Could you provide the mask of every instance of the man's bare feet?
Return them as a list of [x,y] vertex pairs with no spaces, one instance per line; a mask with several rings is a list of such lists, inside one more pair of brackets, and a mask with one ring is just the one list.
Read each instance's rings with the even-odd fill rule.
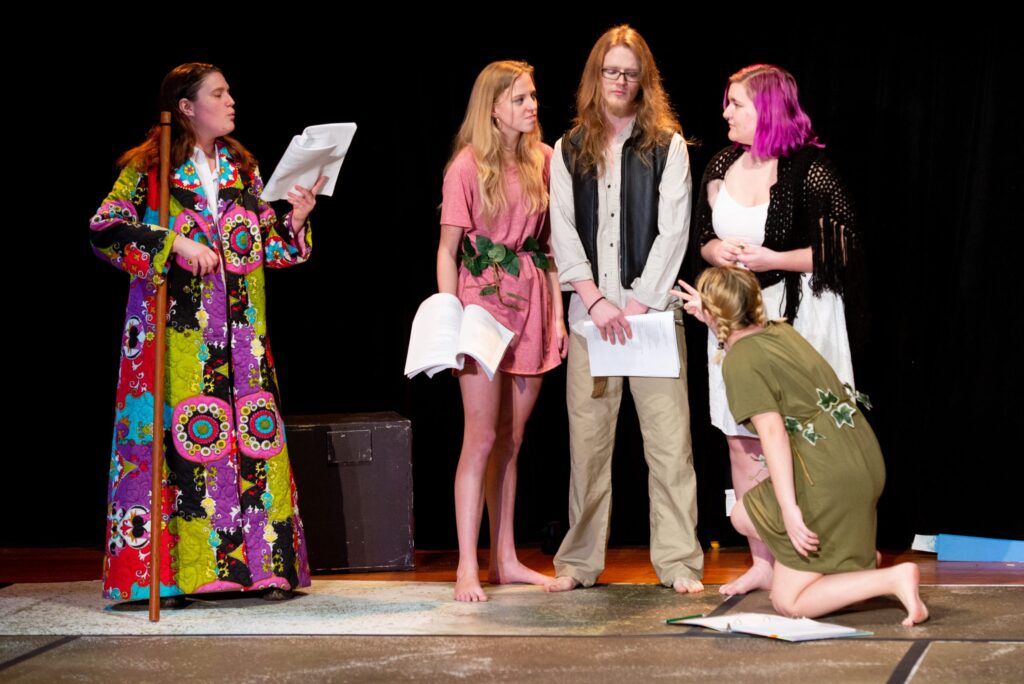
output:
[[904,626],[912,626],[926,621],[929,617],[929,613],[919,594],[920,573],[918,568],[915,564],[907,562],[899,564],[893,568],[897,575],[895,591],[897,597],[907,610],[907,617],[900,623]]
[[454,593],[454,597],[456,601],[469,602],[483,602],[489,600],[479,583],[478,572],[468,573],[458,572]]
[[489,570],[488,581],[493,584],[511,584],[516,583],[540,585],[547,585],[553,578],[530,569],[517,560],[509,564],[492,565]]
[[568,576],[558,576],[548,581],[544,586],[544,590],[549,593],[558,592],[570,591],[581,585],[578,581],[572,577]]
[[773,577],[773,570],[771,565],[762,559],[755,558],[752,567],[745,572],[741,577],[720,587],[720,593],[724,595],[740,595],[757,590],[770,590]]
[[704,586],[701,581],[690,578],[684,578],[680,577],[674,581],[672,586],[675,591],[679,593],[698,593],[704,591]]

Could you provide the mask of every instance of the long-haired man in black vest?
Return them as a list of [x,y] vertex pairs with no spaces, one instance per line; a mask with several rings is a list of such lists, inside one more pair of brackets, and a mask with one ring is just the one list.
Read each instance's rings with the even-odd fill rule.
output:
[[[549,592],[593,585],[604,568],[611,506],[611,461],[624,377],[592,378],[582,325],[589,318],[612,343],[629,344],[632,332],[626,316],[668,309],[675,305],[668,293],[676,281],[688,242],[691,199],[691,180],[687,148],[645,39],[627,25],[608,30],[595,44],[587,61],[577,95],[577,115],[572,129],[557,142],[552,160],[550,202],[553,242],[561,282],[574,288],[569,310],[571,334],[567,383],[571,459],[570,528],[555,558],[556,578],[545,587]],[[696,537],[696,481],[692,458],[683,328],[675,327],[681,371],[679,378],[630,377],[628,382],[638,413],[650,475],[651,561],[662,583],[680,592],[702,591],[703,553]]]

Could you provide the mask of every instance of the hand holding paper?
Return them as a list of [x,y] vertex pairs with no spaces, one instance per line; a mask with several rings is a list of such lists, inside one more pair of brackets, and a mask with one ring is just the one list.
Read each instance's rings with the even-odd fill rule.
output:
[[305,188],[314,188],[321,176],[327,176],[326,183],[321,186],[320,193],[331,197],[346,154],[356,130],[356,124],[351,123],[318,125],[307,127],[301,134],[294,137],[260,196],[266,201],[285,199],[287,195],[296,185]]
[[679,377],[680,369],[674,315],[671,311],[627,317],[632,333],[628,342],[616,344],[612,341],[602,339],[601,332],[594,322],[586,321],[583,325],[583,334],[587,341],[588,356],[592,377],[611,376]]

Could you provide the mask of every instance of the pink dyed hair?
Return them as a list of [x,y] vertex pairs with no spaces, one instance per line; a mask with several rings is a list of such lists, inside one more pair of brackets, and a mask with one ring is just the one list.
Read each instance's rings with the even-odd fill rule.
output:
[[822,147],[814,134],[810,118],[800,106],[796,81],[789,72],[777,66],[764,64],[755,64],[739,70],[729,78],[723,102],[723,109],[728,105],[728,89],[733,84],[738,83],[743,85],[754,104],[758,119],[751,152],[757,158],[765,158],[785,156],[807,145]]

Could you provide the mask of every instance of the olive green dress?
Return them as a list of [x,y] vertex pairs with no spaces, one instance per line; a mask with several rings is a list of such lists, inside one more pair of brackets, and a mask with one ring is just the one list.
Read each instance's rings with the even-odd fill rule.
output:
[[781,564],[797,570],[830,573],[875,568],[876,504],[884,485],[885,468],[878,442],[857,401],[869,409],[868,399],[844,386],[826,361],[787,323],[771,323],[764,330],[739,339],[724,357],[723,371],[730,409],[738,422],[753,430],[751,416],[773,412],[783,415],[792,452],[796,499],[807,527],[819,536],[819,549],[805,558],[796,552],[787,534],[771,480],[765,480],[747,492],[742,501],[761,537]]

